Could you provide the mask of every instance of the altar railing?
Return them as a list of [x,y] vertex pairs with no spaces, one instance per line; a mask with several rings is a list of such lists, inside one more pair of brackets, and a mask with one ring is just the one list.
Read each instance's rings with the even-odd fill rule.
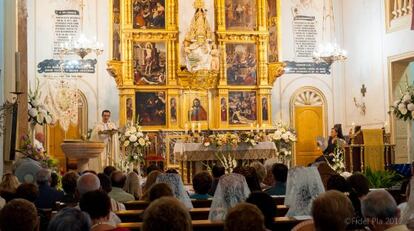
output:
[[[358,171],[362,171],[364,170],[366,166],[364,162],[365,157],[365,153],[364,151],[366,147],[364,144],[352,144],[345,147],[345,161],[346,171],[351,172]],[[384,160],[384,168],[394,163],[395,161],[395,144],[384,144],[383,156]]]

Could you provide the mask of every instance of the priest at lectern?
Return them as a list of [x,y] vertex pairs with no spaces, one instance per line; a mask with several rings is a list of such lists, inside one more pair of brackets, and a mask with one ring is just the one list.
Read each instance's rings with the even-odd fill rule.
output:
[[111,112],[108,110],[103,110],[101,116],[102,116],[102,120],[96,124],[92,132],[91,136],[91,140],[105,142],[106,146],[104,150],[98,158],[91,159],[89,163],[89,169],[94,170],[100,173],[104,167],[110,165],[115,166],[118,160],[117,160],[119,153],[119,148],[118,129],[114,122],[110,121]]

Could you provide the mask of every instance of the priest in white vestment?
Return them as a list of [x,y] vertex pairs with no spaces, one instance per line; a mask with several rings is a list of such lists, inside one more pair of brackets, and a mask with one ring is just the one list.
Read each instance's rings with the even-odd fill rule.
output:
[[108,110],[104,110],[101,115],[102,115],[102,120],[96,124],[92,132],[91,136],[91,140],[105,142],[106,146],[104,150],[98,158],[94,158],[89,161],[89,169],[98,172],[102,172],[104,167],[110,165],[115,166],[117,163],[120,149],[117,128],[116,124],[110,121],[111,112]]

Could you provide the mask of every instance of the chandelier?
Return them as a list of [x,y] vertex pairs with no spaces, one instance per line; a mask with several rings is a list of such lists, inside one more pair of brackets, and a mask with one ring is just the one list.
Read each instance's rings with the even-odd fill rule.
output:
[[82,59],[91,53],[95,53],[97,57],[98,56],[103,53],[103,43],[98,42],[95,37],[93,40],[92,40],[86,37],[86,36],[83,32],[83,28],[84,6],[84,0],[80,0],[80,4],[79,5],[81,10],[80,19],[80,30],[81,32],[78,37],[74,40],[73,41],[71,37],[69,37],[69,42],[65,42],[61,47],[60,52],[59,52],[61,57],[63,57],[63,55],[76,54]]
[[68,42],[64,44],[60,52],[62,56],[63,55],[74,54],[78,55],[81,59],[84,59],[84,57],[93,52],[94,53],[98,56],[98,55],[102,54],[103,50],[103,44],[99,42],[97,42],[95,38],[95,41],[88,39],[82,32],[76,40],[71,40],[68,44]]
[[313,54],[313,59],[316,63],[323,62],[327,63],[330,67],[334,62],[339,61],[345,61],[347,58],[347,52],[343,49],[336,43],[327,42],[325,37],[326,35],[326,25],[329,18],[329,41],[332,41],[335,35],[335,21],[333,8],[333,4],[332,0],[328,0],[329,8],[328,10],[326,6],[326,1],[324,1],[323,8],[323,22],[322,33],[323,33],[322,37],[323,43],[319,44],[319,45]]
[[320,44],[313,54],[313,60],[316,62],[324,62],[330,65],[335,62],[338,61],[345,61],[347,58],[347,52],[339,47],[339,45],[335,43],[326,43],[324,44]]

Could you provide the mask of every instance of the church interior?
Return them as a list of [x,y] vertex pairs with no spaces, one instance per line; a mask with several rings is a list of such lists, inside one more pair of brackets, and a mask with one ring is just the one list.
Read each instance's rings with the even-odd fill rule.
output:
[[[333,220],[318,214],[318,204],[330,199],[350,201],[355,211],[352,222],[367,219],[365,208],[357,210],[354,203],[370,203],[370,194],[380,187],[388,194],[371,196],[390,196],[398,204],[406,203],[395,226],[414,229],[414,195],[411,177],[414,172],[414,0],[32,0],[0,0],[0,172],[3,177],[0,183],[0,209],[21,198],[16,186],[31,185],[39,192],[26,193],[37,197],[28,206],[34,205],[41,219],[36,230],[60,230],[54,223],[63,219],[65,208],[78,206],[87,213],[90,224],[87,230],[260,230],[262,219],[267,230],[342,230],[343,220],[330,226]],[[165,227],[150,218],[152,213],[142,212],[155,206],[159,201],[176,209],[185,206],[190,217],[188,228]],[[111,211],[119,220],[111,226],[94,213],[109,196],[112,204]],[[261,197],[256,191],[269,193],[274,212],[269,219],[260,205],[250,208],[244,201],[253,203]],[[178,200],[172,202],[163,197],[152,202],[151,193],[157,188],[160,195],[170,190]],[[102,190],[83,190],[82,178],[98,181]],[[0,230],[13,230],[11,221],[7,224],[7,212],[0,211]],[[223,212],[220,203],[226,204],[226,192],[234,192],[229,197],[242,198]],[[366,182],[369,193],[357,194],[352,183]],[[56,193],[42,194],[55,178]],[[76,190],[70,195],[65,189],[72,178]],[[234,229],[231,215],[244,218]],[[7,188],[9,179],[15,179],[16,188],[11,191]],[[211,184],[205,193],[198,192],[207,180]],[[384,230],[369,220],[372,230]],[[347,197],[333,193],[331,189],[344,192]],[[261,211],[257,219],[252,215],[258,207]],[[335,211],[321,209],[325,215]],[[174,221],[183,225],[177,214]],[[43,177],[48,185],[41,187]],[[222,200],[216,199],[220,193],[224,194]],[[348,189],[341,191],[342,182]],[[306,190],[309,198],[302,198]],[[360,195],[353,201],[352,194]]]

